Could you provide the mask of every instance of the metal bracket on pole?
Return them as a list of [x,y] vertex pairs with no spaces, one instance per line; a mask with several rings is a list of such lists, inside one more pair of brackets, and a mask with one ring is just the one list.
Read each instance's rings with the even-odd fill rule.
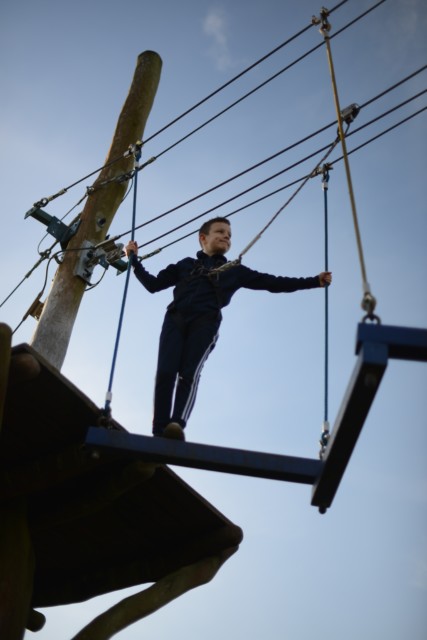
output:
[[93,271],[96,263],[92,260],[95,254],[94,245],[86,240],[81,243],[81,248],[78,259],[75,266],[74,271],[74,275],[83,279],[86,283],[90,284]]
[[74,270],[74,274],[90,284],[95,265],[100,264],[105,270],[111,266],[115,267],[118,272],[126,271],[127,267],[127,263],[121,259],[124,245],[120,243],[116,245],[113,241],[102,246],[96,246],[87,240],[82,242],[82,248]]
[[54,216],[52,216],[43,210],[37,207],[34,207],[25,213],[25,218],[32,217],[46,225],[47,229],[47,232],[60,242],[62,248],[65,249],[71,237],[75,235],[80,223],[80,219],[70,226],[67,225]]
[[120,243],[116,244],[113,240],[111,243],[98,247],[96,253],[99,264],[107,270],[111,265],[117,270],[118,274],[126,271],[128,267],[126,261],[122,260],[124,244]]

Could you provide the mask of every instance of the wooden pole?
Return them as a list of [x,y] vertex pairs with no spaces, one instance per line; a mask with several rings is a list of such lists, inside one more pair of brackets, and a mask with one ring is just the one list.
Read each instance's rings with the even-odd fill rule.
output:
[[[0,637],[9,640],[21,640],[24,635],[25,627],[30,624],[34,630],[42,625],[42,616],[30,611],[34,566],[34,557],[27,519],[26,499],[22,497],[2,502],[0,506]],[[0,323],[0,429],[7,396],[8,385],[16,383],[17,379],[30,379],[37,374],[37,367],[27,358],[18,357],[18,362],[11,354],[12,331],[6,324]]]
[[[9,640],[22,640],[26,625],[35,630],[42,624],[30,609],[33,585],[34,559],[27,519],[26,499],[17,499],[0,505],[0,637]],[[32,346],[54,366],[60,369],[65,357],[74,323],[87,284],[73,273],[81,252],[69,251],[57,271],[51,290],[32,341]],[[106,162],[122,156],[130,146],[142,138],[145,125],[153,103],[160,77],[161,60],[157,53],[146,51],[139,56],[128,96],[121,111]],[[81,247],[85,241],[95,244],[103,241],[127,188],[126,183],[112,183],[97,190],[90,196],[82,213],[80,227],[66,248],[73,249]],[[11,351],[11,330],[5,325],[0,325],[0,423],[10,371]],[[95,185],[130,170],[133,165],[133,156],[128,156],[102,171]],[[30,375],[38,373],[30,367]]]
[[1,428],[8,381],[11,352],[12,331],[9,326],[3,323],[0,323],[0,430]]
[[[95,191],[89,196],[82,213],[80,226],[68,245],[63,262],[58,269],[31,342],[32,346],[51,364],[60,370],[65,358],[73,327],[86,286],[85,281],[74,274],[81,252],[72,250],[84,246],[86,241],[96,245],[104,240],[116,212],[125,194],[128,183],[113,182],[104,187],[96,188],[102,182],[131,170],[133,166],[133,156],[129,156],[102,170],[94,185]],[[144,128],[153,103],[160,77],[162,63],[158,53],[147,51],[138,56],[136,68],[129,92],[119,117],[106,163],[123,155],[130,145],[142,139]]]
[[224,562],[235,552],[238,548],[229,548],[217,554],[203,559],[192,565],[185,566],[159,580],[147,589],[126,598],[97,617],[76,635],[71,640],[108,640],[116,634],[130,625],[153,613],[190,590],[203,585],[212,580]]
[[0,637],[6,640],[19,640],[23,638],[30,611],[30,607],[33,586],[34,558],[32,546],[27,520],[25,498],[19,498],[0,505],[0,610]]

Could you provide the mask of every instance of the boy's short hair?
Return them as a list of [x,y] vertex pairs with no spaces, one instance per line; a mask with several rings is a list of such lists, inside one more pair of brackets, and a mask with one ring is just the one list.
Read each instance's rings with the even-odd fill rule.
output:
[[208,235],[212,224],[217,223],[225,223],[231,226],[230,222],[227,218],[223,217],[216,217],[214,218],[209,220],[203,223],[199,230],[199,237],[201,234]]

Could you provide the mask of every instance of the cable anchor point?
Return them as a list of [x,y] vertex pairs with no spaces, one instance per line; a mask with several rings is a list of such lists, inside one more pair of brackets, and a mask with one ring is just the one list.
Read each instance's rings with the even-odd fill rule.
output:
[[328,191],[328,185],[330,177],[329,173],[333,168],[332,164],[328,163],[324,163],[323,165],[318,165],[314,170],[310,176],[310,178],[319,177],[317,176],[322,176],[322,187],[323,191]]
[[352,103],[347,107],[341,110],[340,114],[341,116],[342,121],[349,125],[355,120],[358,115],[360,111],[360,107],[357,103]]
[[124,157],[128,157],[132,155],[135,156],[139,154],[140,156],[142,150],[143,142],[139,140],[138,140],[134,143],[129,145],[128,148],[124,154],[123,153]]
[[333,168],[332,164],[326,163],[321,167],[322,183],[322,187],[323,191],[327,191],[328,189],[328,185],[330,177],[329,173]]
[[315,16],[313,15],[311,21],[313,25],[321,25],[319,31],[326,39],[328,33],[331,29],[331,25],[328,20],[328,16],[330,15],[330,11],[326,8],[322,6],[320,13],[320,17]]
[[111,407],[112,397],[112,393],[110,389],[106,393],[104,408],[100,409],[99,415],[97,421],[97,426],[102,427],[109,429],[113,429],[113,423]]
[[374,313],[376,306],[377,301],[375,297],[371,293],[368,289],[364,294],[361,304],[361,307],[367,314],[363,317],[362,322],[369,320],[378,324],[382,324],[381,323],[380,317]]
[[138,164],[141,157],[142,151],[143,142],[139,140],[137,140],[134,144],[130,144],[127,151],[126,151],[124,155],[125,157],[134,156],[135,168],[136,169],[138,168]]
[[326,450],[330,437],[330,427],[329,422],[330,421],[326,420],[323,423],[322,428],[322,432],[319,441],[320,446],[319,457],[322,460],[325,454]]

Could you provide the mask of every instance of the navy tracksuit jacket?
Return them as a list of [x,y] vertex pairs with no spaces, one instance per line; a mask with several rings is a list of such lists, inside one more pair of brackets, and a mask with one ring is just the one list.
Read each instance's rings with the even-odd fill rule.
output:
[[208,256],[203,251],[199,251],[196,258],[186,258],[161,270],[156,277],[148,273],[134,254],[131,259],[136,277],[151,294],[174,286],[173,302],[168,306],[161,332],[155,388],[154,403],[153,434],[159,435],[170,421],[178,422],[184,429],[194,405],[200,376],[205,361],[215,346],[222,317],[221,308],[228,305],[234,293],[241,288],[264,290],[274,293],[290,292],[320,287],[319,276],[304,278],[292,278],[260,273],[241,264],[219,273],[211,272],[228,261],[223,255]]

